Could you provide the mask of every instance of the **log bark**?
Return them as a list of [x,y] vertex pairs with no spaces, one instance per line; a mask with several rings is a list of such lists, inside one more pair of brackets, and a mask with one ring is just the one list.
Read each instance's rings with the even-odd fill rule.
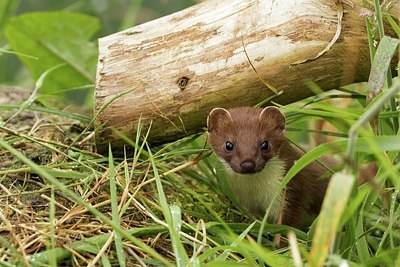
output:
[[[96,80],[95,103],[95,114],[116,95],[135,88],[135,90],[114,100],[97,118],[96,126],[102,125],[95,134],[99,152],[105,151],[109,142],[117,149],[125,144],[115,130],[134,140],[139,117],[145,130],[152,124],[148,140],[154,144],[165,143],[201,131],[206,124],[207,115],[212,108],[253,105],[275,94],[274,88],[282,93],[273,100],[283,105],[313,95],[306,84],[307,80],[315,81],[324,91],[348,84],[367,80],[370,68],[370,62],[364,18],[360,16],[361,8],[360,0],[304,0],[300,1],[242,0],[208,0],[192,7],[162,18],[99,39],[99,57]],[[391,10],[399,15],[397,6]]]

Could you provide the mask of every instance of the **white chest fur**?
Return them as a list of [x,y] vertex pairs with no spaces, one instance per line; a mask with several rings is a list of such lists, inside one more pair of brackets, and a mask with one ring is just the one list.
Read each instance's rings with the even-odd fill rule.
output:
[[[274,197],[285,174],[285,162],[276,156],[268,161],[263,170],[260,172],[252,174],[242,174],[234,172],[226,162],[224,165],[227,172],[227,179],[232,191],[234,194],[238,202],[253,215],[258,218],[262,218]],[[282,190],[278,195],[273,204],[269,213],[269,221],[272,223],[276,223],[278,219],[283,199]]]

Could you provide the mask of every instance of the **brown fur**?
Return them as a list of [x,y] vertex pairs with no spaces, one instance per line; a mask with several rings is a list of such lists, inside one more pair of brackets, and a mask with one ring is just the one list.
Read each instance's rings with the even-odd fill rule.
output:
[[[294,162],[300,158],[303,153],[288,142],[284,134],[285,122],[285,117],[276,107],[269,107],[264,109],[244,107],[227,110],[221,109],[214,109],[210,114],[208,120],[208,130],[209,136],[208,140],[218,157],[229,164],[230,167],[234,172],[243,174],[246,178],[249,172],[254,173],[260,172],[268,163],[271,158],[278,156],[284,163],[285,173],[293,166]],[[288,184],[286,188],[286,193],[285,208],[283,214],[283,224],[295,227],[299,226],[303,211],[309,214],[317,214],[320,209],[329,180],[330,179],[319,179],[326,173],[326,169],[317,163],[312,163],[296,175]],[[229,152],[225,147],[227,141],[232,142],[234,149]],[[269,146],[267,150],[260,149],[260,145],[263,141],[267,141]],[[260,217],[260,213],[255,215]],[[251,183],[251,177],[248,182]]]

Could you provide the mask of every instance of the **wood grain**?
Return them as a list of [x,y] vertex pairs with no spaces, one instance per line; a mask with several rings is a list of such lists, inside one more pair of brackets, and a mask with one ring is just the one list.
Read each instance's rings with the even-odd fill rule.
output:
[[[115,150],[120,148],[126,143],[115,134],[115,130],[134,140],[139,117],[146,130],[152,122],[149,140],[152,144],[165,143],[203,130],[208,112],[216,107],[250,106],[274,95],[273,91],[264,84],[260,77],[282,93],[273,101],[284,104],[305,98],[313,94],[305,82],[314,80],[324,91],[368,79],[370,64],[364,18],[360,16],[361,6],[358,0],[305,0],[301,1],[241,0],[209,0],[173,14],[99,39],[99,57],[96,81],[95,114],[117,94],[136,88],[136,90],[117,99],[102,111],[96,122],[96,126],[103,125],[96,131],[96,141],[100,152],[106,151],[109,141]],[[340,35],[328,51],[315,58],[333,39],[340,25]],[[397,5],[392,11],[398,13]]]

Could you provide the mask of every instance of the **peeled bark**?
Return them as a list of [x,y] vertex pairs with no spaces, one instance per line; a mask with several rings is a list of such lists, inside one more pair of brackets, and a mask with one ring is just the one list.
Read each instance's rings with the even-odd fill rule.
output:
[[364,18],[360,16],[361,6],[359,0],[306,0],[300,1],[242,0],[209,0],[173,14],[100,39],[95,99],[95,114],[115,96],[135,88],[135,90],[118,98],[102,111],[96,122],[97,126],[104,124],[96,133],[96,141],[100,151],[104,151],[110,141],[115,149],[125,144],[114,129],[134,140],[139,117],[145,129],[153,122],[148,140],[154,144],[165,143],[201,131],[206,124],[207,115],[212,108],[253,105],[273,95],[275,87],[281,94],[272,100],[283,105],[313,95],[305,81],[315,81],[324,91],[348,84],[367,80],[370,68],[370,62]]

